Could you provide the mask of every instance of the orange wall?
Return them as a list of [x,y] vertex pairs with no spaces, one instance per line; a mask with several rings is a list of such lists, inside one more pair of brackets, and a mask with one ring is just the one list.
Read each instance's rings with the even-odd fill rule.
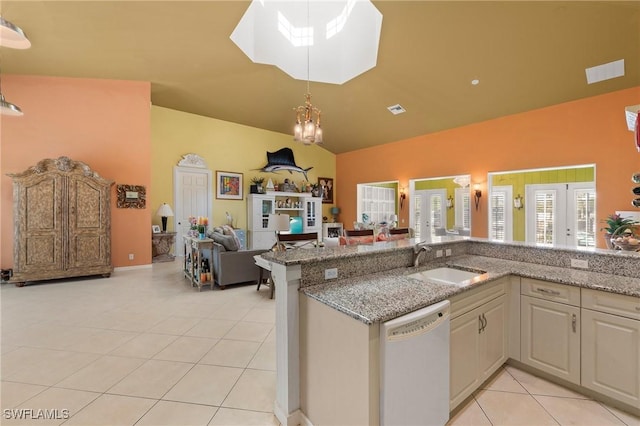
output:
[[[21,117],[0,116],[1,141],[0,147],[0,264],[2,268],[13,267],[13,245],[12,182],[7,173],[20,172],[44,159],[65,156],[84,162],[104,177],[115,181],[112,191],[112,260],[115,267],[151,264],[151,209],[116,209],[115,184],[145,185],[149,195],[151,178],[150,107],[150,84],[145,82],[2,75],[2,91],[7,100],[20,106],[25,114]],[[134,261],[128,261],[128,253],[134,253]]]
[[[599,221],[616,210],[632,210],[631,175],[640,171],[640,155],[633,144],[633,133],[626,129],[624,107],[640,103],[640,87],[629,89],[492,120],[437,133],[425,135],[372,148],[337,155],[336,179],[339,183],[336,204],[342,208],[341,219],[348,227],[356,217],[356,184],[400,179],[400,186],[408,187],[408,179],[447,176],[470,173],[472,183],[481,183],[484,196],[481,200],[479,210],[472,209],[472,235],[479,237],[487,237],[487,172],[596,163],[597,216]],[[409,224],[408,197],[400,214],[400,226]],[[604,247],[602,239],[598,239],[599,246]]]

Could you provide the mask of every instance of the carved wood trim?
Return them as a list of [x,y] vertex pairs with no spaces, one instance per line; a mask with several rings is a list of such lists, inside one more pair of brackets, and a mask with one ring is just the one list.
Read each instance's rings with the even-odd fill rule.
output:
[[56,171],[71,174],[77,174],[92,178],[104,184],[113,184],[115,181],[103,178],[95,171],[90,168],[86,163],[79,161],[73,160],[66,156],[62,156],[56,159],[44,159],[40,161],[35,165],[20,173],[9,173],[8,176],[14,179],[22,179],[49,172]]
[[200,156],[194,153],[191,153],[183,155],[182,159],[178,162],[178,166],[190,167],[199,168],[207,168],[207,165],[204,159]]

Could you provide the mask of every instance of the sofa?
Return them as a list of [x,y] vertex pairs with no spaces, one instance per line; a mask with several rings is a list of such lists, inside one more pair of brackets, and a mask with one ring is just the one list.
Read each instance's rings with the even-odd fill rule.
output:
[[249,250],[227,251],[222,244],[214,242],[213,255],[213,269],[215,281],[223,290],[228,285],[251,282],[257,283],[260,275],[260,268],[256,265],[253,256],[265,253],[265,250]]
[[239,250],[240,243],[232,228],[228,226],[217,227],[208,233],[208,237],[214,240],[213,247],[213,256],[212,263],[215,282],[223,289],[228,285],[252,282],[257,284],[260,274],[260,269],[255,263],[254,256],[264,253],[267,250]]

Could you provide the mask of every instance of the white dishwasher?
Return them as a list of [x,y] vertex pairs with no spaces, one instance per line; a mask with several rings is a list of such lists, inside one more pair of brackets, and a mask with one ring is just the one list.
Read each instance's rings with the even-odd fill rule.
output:
[[380,387],[380,424],[384,426],[417,425],[442,426],[448,421],[449,415],[449,301],[446,300],[381,324],[380,334],[380,360],[381,364]]

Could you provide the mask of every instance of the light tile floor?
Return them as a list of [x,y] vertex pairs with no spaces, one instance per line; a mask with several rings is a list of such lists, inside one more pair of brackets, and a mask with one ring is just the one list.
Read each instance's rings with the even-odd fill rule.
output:
[[[74,279],[17,288],[10,284],[0,285],[1,332],[0,349],[1,374],[0,419],[1,424],[66,425],[279,425],[272,412],[275,395],[275,302],[268,298],[269,288],[255,292],[255,285],[231,286],[224,290],[204,288],[200,293],[181,276],[180,262],[154,264],[151,268],[117,271],[108,279]],[[640,426],[639,419],[511,367],[505,367],[450,421],[450,425],[609,425]],[[31,409],[33,416],[44,414],[37,409],[46,409],[60,419],[17,420],[7,418],[7,409]]]

